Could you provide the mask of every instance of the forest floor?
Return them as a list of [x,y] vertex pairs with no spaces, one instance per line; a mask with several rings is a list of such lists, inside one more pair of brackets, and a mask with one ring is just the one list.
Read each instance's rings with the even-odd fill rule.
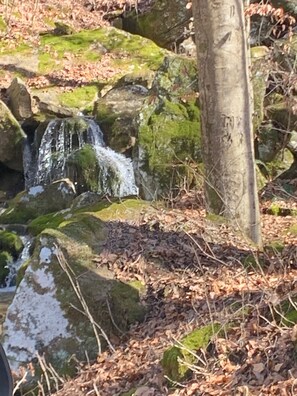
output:
[[[112,254],[107,246],[100,255],[94,258],[98,266],[107,264],[115,273],[117,278],[124,281],[139,280],[146,286],[141,300],[149,307],[145,322],[134,325],[124,336],[111,338],[115,353],[108,350],[99,356],[96,363],[79,367],[78,377],[62,384],[63,379],[58,380],[62,388],[55,396],[114,396],[138,387],[134,395],[140,396],[175,395],[218,395],[222,396],[293,395],[297,395],[297,325],[282,319],[289,298],[291,307],[297,299],[297,234],[296,217],[290,215],[290,209],[297,209],[297,195],[286,193],[279,184],[271,185],[267,195],[261,195],[263,241],[266,248],[261,252],[253,249],[224,223],[207,221],[201,194],[187,192],[163,209],[150,208],[143,213],[138,223],[124,222],[110,225],[109,243],[113,245]],[[50,29],[49,21],[62,21],[77,30],[93,28],[109,24],[107,14],[114,11],[138,7],[138,11],[150,5],[151,0],[58,0],[44,1],[28,0],[23,2],[0,2],[0,13],[9,23],[9,29],[1,38],[12,49],[21,38],[34,46],[39,38],[39,33]],[[160,363],[165,350],[194,329],[203,325],[219,322],[225,331],[225,336],[215,336],[207,350],[197,352],[197,362],[191,368],[191,374],[187,380],[170,388]],[[283,216],[271,215],[270,207],[281,207]]]
[[[297,224],[295,216],[275,216],[268,213],[272,203],[286,210],[297,208],[297,195],[288,195],[277,183],[269,188],[269,199],[262,197],[261,211],[264,251],[253,249],[224,223],[209,222],[205,214],[201,194],[186,193],[166,208],[145,210],[138,223],[124,222],[110,225],[109,244],[95,260],[98,265],[106,265],[113,270],[119,280],[127,281],[138,280],[146,286],[142,299],[149,309],[145,322],[133,326],[127,334],[111,340],[116,352],[107,351],[100,355],[95,364],[82,367],[77,378],[64,384],[56,396],[119,395],[134,388],[137,392],[128,394],[141,396],[166,395],[297,395],[297,323],[284,320],[289,299],[294,306],[297,296]],[[207,350],[196,351],[197,361],[191,368],[189,379],[172,387],[164,376],[161,361],[164,351],[193,330],[209,323],[220,323],[226,335],[214,336]],[[276,200],[275,192],[284,197]]]

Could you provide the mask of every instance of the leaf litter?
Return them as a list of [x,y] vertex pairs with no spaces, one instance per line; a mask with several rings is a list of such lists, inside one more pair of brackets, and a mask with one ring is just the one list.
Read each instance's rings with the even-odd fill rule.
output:
[[[297,210],[296,194],[287,194],[278,183],[272,183],[261,193],[262,225],[264,244],[281,243],[283,249],[271,248],[259,252],[251,248],[225,224],[211,224],[207,219],[202,202],[201,194],[184,194],[166,208],[150,208],[143,213],[139,222],[115,222],[109,224],[109,240],[101,254],[93,258],[97,266],[104,265],[113,270],[117,279],[124,281],[140,281],[146,286],[141,298],[148,308],[148,313],[144,322],[132,326],[128,333],[111,339],[116,352],[106,351],[97,358],[97,362],[79,366],[77,378],[66,382],[56,396],[117,395],[135,389],[131,394],[142,396],[175,395],[205,395],[236,396],[277,395],[284,396],[297,394],[297,324],[282,321],[283,302],[297,295],[297,235],[291,229],[296,223],[296,216],[291,216],[287,209]],[[53,28],[49,21],[63,21],[76,31],[109,25],[112,12],[132,9],[143,10],[151,4],[152,0],[65,0],[37,1],[29,0],[25,2],[1,2],[0,13],[8,22],[9,29],[0,37],[7,48],[13,49],[20,40],[35,48],[39,42],[39,34]],[[191,367],[192,375],[184,382],[171,386],[165,377],[160,363],[164,351],[187,334],[198,327],[215,321],[221,323],[226,337],[216,336],[205,351],[200,351],[201,358]],[[114,71],[110,66],[109,54],[103,57],[102,65],[85,64],[83,69],[71,55],[66,53],[60,70],[52,78],[66,81],[64,90],[103,77],[112,77]],[[47,75],[27,81],[29,85],[39,87],[48,86]],[[271,204],[281,207],[284,216],[272,216]],[[9,86],[11,77],[8,71],[1,78],[1,87]],[[245,265],[248,257],[253,265]],[[289,183],[296,187],[297,179]]]
[[[281,251],[265,249],[261,252],[249,247],[242,238],[225,224],[209,224],[200,198],[193,194],[187,193],[167,207],[150,207],[143,212],[138,222],[109,222],[109,238],[101,254],[94,257],[94,261],[98,266],[105,265],[113,271],[117,279],[123,281],[140,281],[146,286],[141,298],[149,309],[144,322],[133,325],[127,333],[113,339],[115,352],[105,351],[93,365],[81,367],[77,378],[68,381],[55,396],[86,395],[120,395],[135,388],[133,395],[177,395],[181,396],[196,395],[297,395],[297,325],[282,320],[282,303],[290,297],[297,296],[297,236],[287,232],[288,228],[296,223],[296,216],[280,217],[262,214],[263,239],[266,246],[277,240],[283,243],[284,247]],[[191,367],[191,374],[187,380],[172,386],[165,377],[160,361],[165,350],[196,328],[213,322],[219,322],[225,335],[214,337],[206,350],[196,351],[201,357]],[[245,267],[246,257],[253,257],[259,266]],[[263,210],[268,203],[263,201],[260,206]],[[290,203],[295,206],[296,194]]]

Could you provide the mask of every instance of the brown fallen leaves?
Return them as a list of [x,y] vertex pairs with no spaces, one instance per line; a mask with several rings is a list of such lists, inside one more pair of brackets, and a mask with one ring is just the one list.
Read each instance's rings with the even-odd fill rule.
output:
[[[135,389],[136,395],[150,396],[163,395],[187,396],[196,395],[244,396],[269,395],[297,395],[296,327],[289,327],[280,321],[278,315],[282,301],[296,293],[297,263],[291,259],[291,250],[296,253],[297,237],[286,233],[285,229],[297,220],[293,218],[279,218],[267,215],[262,215],[265,244],[278,238],[287,244],[285,250],[264,257],[266,263],[262,269],[245,269],[241,262],[249,254],[259,255],[251,250],[225,225],[218,225],[208,230],[204,211],[193,197],[182,198],[172,209],[146,209],[138,223],[126,222],[110,223],[108,241],[101,254],[93,258],[97,265],[106,265],[114,271],[119,280],[141,280],[146,286],[146,292],[142,298],[148,307],[148,314],[144,323],[134,325],[127,334],[113,340],[116,353],[104,352],[93,366],[82,368],[78,377],[67,383],[56,395],[69,396],[74,394],[112,396]],[[192,374],[188,380],[171,388],[165,377],[160,363],[164,351],[190,331],[212,321],[219,321],[227,336],[214,338],[207,349],[198,353],[200,357],[192,368]]]

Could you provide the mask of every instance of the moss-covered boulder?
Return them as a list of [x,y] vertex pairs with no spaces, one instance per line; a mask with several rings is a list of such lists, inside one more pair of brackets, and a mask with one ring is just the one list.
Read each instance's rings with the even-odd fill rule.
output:
[[162,47],[172,49],[183,39],[185,30],[188,28],[192,14],[191,9],[186,8],[186,2],[183,0],[156,0],[151,7],[147,9],[143,14],[135,11],[123,17],[122,24],[123,29],[132,33],[146,37],[152,40]]
[[129,74],[123,78],[110,90],[96,102],[93,113],[104,134],[107,145],[116,151],[123,153],[134,147],[137,134],[137,127],[135,120],[149,92],[148,87],[152,74],[148,72],[146,73],[139,73]]
[[18,77],[15,77],[7,90],[8,100],[9,106],[13,114],[17,120],[21,120],[29,118],[33,115],[32,108],[31,96],[24,82]]
[[0,230],[0,251],[6,251],[10,253],[14,258],[17,258],[23,249],[24,246],[22,241],[20,237],[15,233],[8,231],[4,230]]
[[25,133],[24,133],[19,124],[5,104],[0,100],[0,142],[1,140],[0,149],[0,161],[9,168],[19,171],[23,169],[22,158],[22,153],[23,143],[26,137]]
[[14,199],[10,201],[9,206],[0,216],[0,223],[26,223],[30,220],[42,215],[68,208],[71,204],[76,195],[76,191],[72,182],[68,179],[64,179],[52,183],[52,184],[44,186],[38,186],[32,187],[27,191],[19,193]]
[[[13,301],[9,308],[3,328],[3,344],[13,369],[29,363],[36,365],[35,358],[37,353],[42,354],[47,362],[51,364],[60,375],[74,375],[76,365],[74,357],[79,360],[85,360],[86,354],[92,360],[108,345],[113,335],[117,335],[121,332],[127,330],[130,324],[143,319],[145,310],[139,301],[139,294],[136,288],[115,280],[112,273],[105,267],[97,267],[93,260],[95,254],[100,252],[107,240],[108,233],[106,225],[100,218],[100,210],[92,212],[86,212],[75,215],[65,220],[55,229],[46,229],[37,237],[33,254],[22,273],[23,278],[18,280],[19,284]],[[37,366],[35,378],[28,378],[27,389],[41,377]],[[117,211],[113,211],[113,218],[117,219]],[[138,210],[134,211],[134,215],[139,215]]]
[[251,70],[253,91],[254,104],[253,123],[254,132],[256,133],[264,118],[264,100],[266,92],[267,84],[268,79],[270,70],[268,60],[269,52],[266,46],[259,46],[251,48],[251,54],[252,66]]
[[178,343],[165,351],[161,362],[165,375],[173,382],[179,382],[185,379],[190,373],[189,365],[199,364],[195,355],[199,353],[199,349],[206,349],[212,339],[221,329],[221,325],[217,323],[213,323],[199,328],[186,336]]
[[10,253],[9,253],[5,251],[0,251],[0,287],[2,287],[6,285],[6,279],[9,273],[9,269],[8,266],[13,262],[13,258]]

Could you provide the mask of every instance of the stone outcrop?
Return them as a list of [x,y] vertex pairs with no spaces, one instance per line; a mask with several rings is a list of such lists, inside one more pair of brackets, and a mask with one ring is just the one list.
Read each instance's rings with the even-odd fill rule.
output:
[[0,142],[1,140],[0,149],[0,162],[9,168],[19,171],[23,170],[22,155],[23,143],[26,137],[24,132],[17,121],[8,108],[1,100],[0,103]]
[[31,187],[28,191],[24,191],[18,194],[14,199],[10,201],[9,207],[0,215],[0,223],[25,223],[41,215],[57,211],[68,208],[71,204],[76,195],[76,191],[72,182],[68,179],[63,179],[48,185]]
[[13,79],[11,84],[7,90],[8,100],[9,106],[13,114],[17,120],[23,120],[29,118],[33,115],[32,109],[31,96],[24,82],[19,78],[17,77]]
[[162,47],[169,49],[174,49],[179,42],[183,41],[185,29],[188,29],[192,13],[191,9],[187,9],[186,6],[187,2],[184,0],[155,0],[150,9],[143,13],[134,12],[125,16],[122,20],[122,28],[130,33],[137,34],[150,39]]
[[104,221],[105,218],[117,220],[120,213],[131,219],[139,214],[141,202],[132,200],[117,204],[109,204],[109,207],[93,212],[89,209],[85,213],[67,214],[58,226],[44,229],[36,239],[32,256],[19,271],[18,286],[14,299],[8,310],[3,329],[3,343],[13,370],[17,373],[21,365],[26,370],[28,362],[36,368],[35,375],[29,373],[23,389],[30,389],[40,378],[40,371],[38,367],[37,355],[42,356],[61,375],[74,375],[76,368],[76,359],[85,360],[87,355],[90,360],[94,360],[101,351],[107,347],[112,348],[111,340],[113,335],[118,335],[128,329],[131,324],[144,318],[145,308],[139,303],[139,294],[136,288],[114,279],[113,273],[104,266],[95,266],[94,255],[101,252],[108,238],[108,229]]

